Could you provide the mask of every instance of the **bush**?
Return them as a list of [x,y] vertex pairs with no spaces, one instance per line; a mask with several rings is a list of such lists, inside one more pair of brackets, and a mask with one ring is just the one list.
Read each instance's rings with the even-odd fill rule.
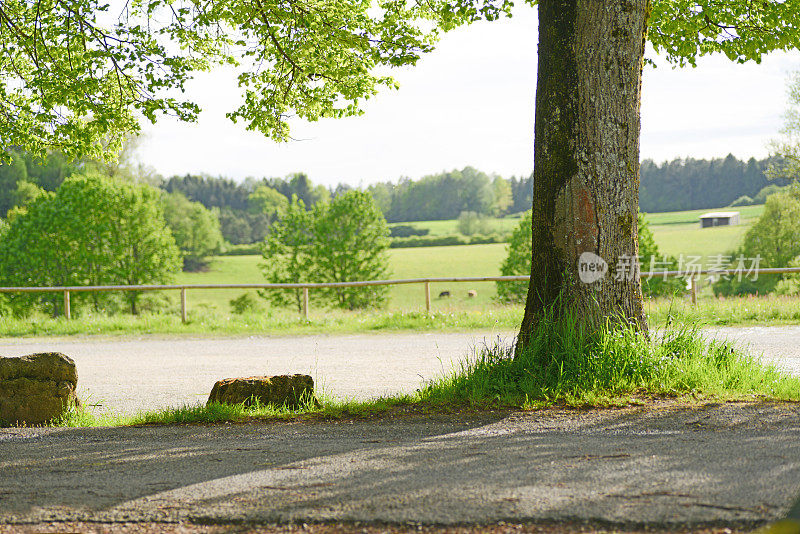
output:
[[[532,211],[528,210],[522,217],[519,224],[512,234],[508,245],[507,256],[501,265],[501,272],[502,276],[525,275],[530,275],[531,271],[532,251]],[[497,297],[501,302],[514,303],[524,302],[527,294],[528,284],[527,280],[517,282],[496,282]]]
[[463,235],[468,236],[472,236],[476,234],[487,234],[491,232],[491,226],[486,216],[473,211],[462,211],[458,218],[457,229]]
[[744,195],[739,197],[730,204],[730,207],[748,206],[756,203],[750,196]]
[[232,313],[239,315],[249,312],[253,312],[257,310],[258,306],[256,301],[250,293],[244,293],[236,298],[229,301],[231,307]]
[[[788,295],[795,296],[800,295],[800,274],[785,274],[776,286],[775,293],[781,295]],[[800,267],[800,256],[799,256],[789,262],[788,267]]]
[[484,236],[473,236],[471,238],[456,234],[441,236],[415,236],[404,238],[393,238],[390,242],[390,248],[412,248],[442,246],[454,246],[484,244],[502,243],[508,241],[508,236],[497,233]]
[[395,225],[389,228],[391,238],[417,236],[424,236],[429,234],[430,229],[422,229],[416,228],[410,225]]
[[784,188],[775,184],[770,184],[761,189],[756,195],[753,199],[753,204],[760,205],[766,203],[767,197],[773,194],[781,192]]
[[242,244],[236,245],[227,243],[223,247],[218,255],[225,256],[235,256],[258,255],[262,254],[262,243],[248,244]]

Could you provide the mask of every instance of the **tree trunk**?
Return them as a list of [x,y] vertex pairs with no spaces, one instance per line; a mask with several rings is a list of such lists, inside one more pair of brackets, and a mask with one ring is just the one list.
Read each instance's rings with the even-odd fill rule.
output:
[[[536,97],[534,190],[532,232],[532,271],[518,345],[518,350],[528,343],[531,329],[545,310],[552,308],[558,318],[571,313],[580,323],[591,326],[609,317],[620,317],[647,332],[637,260],[638,252],[637,232],[641,74],[650,0],[539,0],[538,90]],[[627,259],[632,262],[635,275],[617,266]],[[608,267],[603,274],[601,257]]]

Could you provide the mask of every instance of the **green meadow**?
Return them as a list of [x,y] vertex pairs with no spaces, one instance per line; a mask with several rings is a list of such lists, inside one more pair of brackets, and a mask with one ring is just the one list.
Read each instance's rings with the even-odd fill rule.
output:
[[[764,205],[727,208],[661,213],[647,214],[646,218],[661,253],[677,257],[681,255],[688,256],[702,256],[704,265],[707,258],[712,256],[729,253],[740,244],[748,228],[756,221],[763,211]],[[740,211],[740,224],[735,226],[725,226],[701,229],[699,223],[699,215],[714,211]]]
[[[713,210],[701,210],[648,214],[647,219],[661,252],[674,256],[701,256],[704,264],[710,256],[731,252],[741,241],[745,233],[763,211],[763,206],[747,206],[734,209],[741,213],[741,225],[700,229],[698,217],[702,214]],[[506,244],[389,249],[391,279],[434,277],[475,277],[500,275],[500,265],[506,254]],[[201,284],[264,283],[260,267],[264,260],[261,256],[223,256],[215,258],[208,271],[200,273],[180,273],[177,283]],[[494,283],[431,283],[432,309],[439,311],[469,310],[491,306],[496,292]],[[190,310],[228,312],[231,300],[247,291],[257,298],[256,290],[191,290],[188,294]],[[424,309],[425,299],[423,284],[391,286],[389,309],[410,311]],[[419,228],[428,228],[433,236],[456,233],[457,220],[444,221],[428,221],[407,223]],[[509,232],[520,223],[518,218],[491,219],[493,227]],[[467,292],[474,288],[479,295],[475,298],[468,298]],[[451,296],[447,298],[437,297],[442,291],[449,291]],[[261,307],[267,308],[266,300],[256,298]]]
[[[491,276],[500,275],[500,265],[506,253],[506,244],[489,244],[483,245],[389,249],[391,279],[450,277]],[[261,256],[224,256],[215,258],[208,271],[200,273],[182,273],[176,282],[183,284],[204,284],[265,283],[259,266],[265,261]],[[496,292],[494,282],[477,283],[431,283],[432,309],[442,311],[481,308],[491,304]],[[199,289],[188,291],[189,307],[225,312],[230,309],[229,301],[245,292],[256,294],[255,290],[209,290]],[[390,308],[408,310],[425,309],[424,284],[392,285],[390,292]],[[451,295],[448,299],[437,297],[443,291],[449,291]],[[468,298],[467,291],[475,289],[478,295],[474,298]],[[265,308],[267,302],[259,298]]]

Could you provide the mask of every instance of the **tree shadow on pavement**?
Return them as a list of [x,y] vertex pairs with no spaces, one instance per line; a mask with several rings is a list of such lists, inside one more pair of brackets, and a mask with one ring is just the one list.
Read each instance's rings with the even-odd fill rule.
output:
[[0,522],[57,520],[255,522],[321,521],[414,522],[442,524],[489,523],[500,521],[585,520],[614,524],[755,524],[781,516],[797,492],[800,479],[800,410],[799,404],[735,403],[689,406],[666,401],[645,407],[599,410],[555,409],[499,415],[438,415],[374,421],[90,429],[7,429],[0,432]]

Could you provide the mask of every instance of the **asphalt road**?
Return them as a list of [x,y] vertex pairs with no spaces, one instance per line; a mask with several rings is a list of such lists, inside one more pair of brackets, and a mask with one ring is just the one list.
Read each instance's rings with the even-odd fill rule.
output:
[[594,411],[553,410],[506,414],[408,416],[379,421],[361,421],[92,429],[0,429],[0,527],[51,521],[241,524],[329,521],[380,523],[487,524],[499,522],[586,521],[602,525],[751,525],[781,517],[800,488],[800,405],[732,404],[690,406],[664,402],[654,406]]
[[[227,377],[300,373],[311,374],[319,391],[336,397],[363,399],[401,392],[413,392],[423,382],[449,371],[477,348],[496,343],[512,343],[515,331],[484,331],[467,333],[413,333],[304,336],[300,337],[178,338],[141,337],[133,338],[0,339],[0,356],[16,356],[44,351],[60,351],[75,359],[78,371],[78,396],[100,411],[130,413],[139,410],[205,402],[215,381]],[[730,339],[790,372],[800,376],[800,326],[775,327],[724,328],[710,331],[709,335]]]
[[474,333],[414,333],[287,337],[189,338],[162,338],[154,337],[132,338],[0,339],[0,356],[16,356],[45,351],[60,351],[74,359],[78,370],[78,396],[100,410],[129,413],[139,410],[205,402],[215,382],[230,377],[302,373],[312,375],[318,391],[337,397],[363,399],[402,392],[413,392],[424,381],[448,371],[477,346],[513,339],[513,333],[485,331]]

